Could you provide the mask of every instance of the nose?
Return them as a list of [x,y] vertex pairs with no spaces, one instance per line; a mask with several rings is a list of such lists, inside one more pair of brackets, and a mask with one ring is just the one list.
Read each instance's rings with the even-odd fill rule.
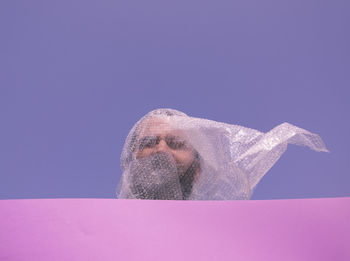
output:
[[161,139],[157,145],[156,150],[158,152],[165,152],[169,150],[169,148],[166,142],[162,139]]

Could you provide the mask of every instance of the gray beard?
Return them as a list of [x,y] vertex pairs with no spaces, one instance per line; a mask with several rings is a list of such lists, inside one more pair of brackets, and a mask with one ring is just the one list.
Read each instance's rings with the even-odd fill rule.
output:
[[164,200],[183,200],[187,199],[191,193],[195,174],[195,166],[194,162],[184,173],[179,173],[179,169],[176,164],[173,158],[170,154],[162,152],[163,153],[156,153],[144,158],[133,161],[130,166],[131,182],[131,191],[135,197],[141,199]]

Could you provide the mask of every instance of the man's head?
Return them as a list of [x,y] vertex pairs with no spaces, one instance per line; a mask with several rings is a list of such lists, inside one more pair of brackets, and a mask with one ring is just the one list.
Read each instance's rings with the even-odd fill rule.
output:
[[186,137],[182,131],[178,129],[174,129],[171,125],[171,118],[150,117],[144,124],[144,128],[141,129],[136,142],[136,146],[133,152],[136,159],[144,158],[157,153],[167,153],[172,156],[175,161],[178,171],[180,176],[184,174],[187,169],[192,165],[195,160],[198,160],[198,155],[191,146],[187,140]]
[[[160,114],[155,111],[137,123],[129,138],[128,155],[122,159],[122,165],[124,169],[128,165],[132,166],[130,176],[134,176],[133,183],[137,180],[140,184],[140,175],[142,178],[142,183],[152,182],[157,184],[157,181],[151,179],[156,175],[162,175],[156,179],[164,179],[162,181],[166,182],[168,178],[176,172],[176,176],[173,176],[173,184],[175,183],[174,179],[177,179],[181,189],[183,199],[187,199],[191,192],[193,184],[200,172],[200,158],[198,153],[194,150],[184,132],[173,124],[174,118],[173,110],[168,110]],[[147,187],[141,186],[143,191],[147,190]],[[154,184],[152,184],[152,190],[155,190]],[[163,186],[170,186],[169,184],[167,185],[164,182]],[[146,196],[139,196],[145,198],[149,198]]]

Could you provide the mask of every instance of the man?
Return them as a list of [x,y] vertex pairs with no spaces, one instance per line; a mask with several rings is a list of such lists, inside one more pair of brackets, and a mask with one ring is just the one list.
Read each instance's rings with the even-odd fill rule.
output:
[[165,114],[155,114],[151,117],[147,117],[138,123],[131,135],[130,145],[126,148],[129,159],[134,158],[131,162],[124,158],[124,165],[129,164],[129,174],[128,178],[130,183],[128,187],[128,197],[144,199],[188,199],[189,195],[191,194],[193,183],[200,172],[200,157],[198,153],[187,140],[184,132],[180,129],[172,126],[172,116],[183,116],[183,115],[167,109]]
[[327,151],[319,136],[287,123],[281,124],[266,134],[240,126],[227,124],[208,120],[190,117],[183,113],[172,109],[159,109],[150,112],[137,122],[126,139],[121,158],[123,174],[117,190],[118,198],[141,199],[196,200],[212,200],[249,199],[255,187],[260,180],[284,152],[288,143],[308,146],[316,151]]

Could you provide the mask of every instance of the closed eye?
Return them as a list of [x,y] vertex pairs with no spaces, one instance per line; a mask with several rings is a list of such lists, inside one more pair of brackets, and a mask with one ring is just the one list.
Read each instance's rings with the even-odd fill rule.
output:
[[141,138],[138,144],[138,148],[140,152],[141,151],[146,148],[152,148],[156,146],[159,142],[160,141],[159,137],[155,136],[147,136],[142,138]]
[[170,137],[166,137],[166,142],[169,147],[174,150],[187,148],[187,145],[185,140],[179,137],[173,136],[168,136]]

